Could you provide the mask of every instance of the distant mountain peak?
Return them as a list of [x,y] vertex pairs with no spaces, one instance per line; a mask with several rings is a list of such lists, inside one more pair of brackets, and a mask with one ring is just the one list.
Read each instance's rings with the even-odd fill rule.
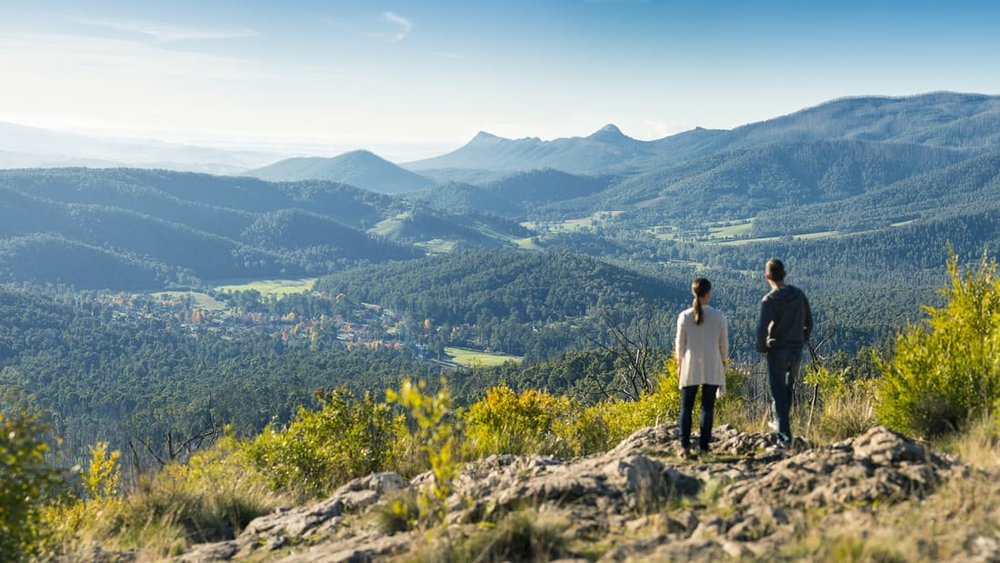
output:
[[493,134],[483,131],[479,131],[475,136],[469,143],[494,142],[504,140],[503,138]]
[[403,168],[368,150],[360,149],[347,152],[334,157],[300,157],[283,160],[262,168],[246,171],[247,175],[271,181],[323,180],[346,184],[372,191],[383,193],[400,193],[429,188],[435,185],[433,181]]
[[623,135],[622,131],[615,125],[610,123],[605,125],[593,134],[594,135],[611,133],[612,134]]
[[588,139],[604,141],[615,141],[625,139],[629,139],[615,124],[607,124],[592,134],[587,137]]
[[376,154],[366,149],[359,149],[343,153],[333,158],[338,159],[365,159],[377,161],[383,161],[388,162],[383,158]]

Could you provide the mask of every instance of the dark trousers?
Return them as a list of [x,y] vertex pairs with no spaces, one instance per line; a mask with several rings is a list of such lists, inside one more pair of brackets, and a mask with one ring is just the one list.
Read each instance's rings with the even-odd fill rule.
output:
[[790,413],[793,397],[793,386],[799,370],[802,354],[802,348],[782,348],[769,350],[767,357],[769,383],[772,399],[772,411],[777,431],[781,439],[790,441],[792,436],[790,426]]
[[[708,451],[710,442],[714,416],[714,407],[718,386],[705,384],[701,386],[701,399],[700,434],[699,446],[702,451]],[[699,385],[681,387],[681,412],[680,416],[681,444],[684,449],[690,448],[690,438],[695,400]]]

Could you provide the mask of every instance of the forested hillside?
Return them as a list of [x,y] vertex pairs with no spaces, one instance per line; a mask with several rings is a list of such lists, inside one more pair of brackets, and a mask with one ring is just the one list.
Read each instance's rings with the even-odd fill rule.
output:
[[[433,211],[434,224],[413,224],[403,231],[383,232],[377,227],[383,221],[407,212],[413,204],[342,184],[318,181],[271,183],[249,178],[236,178],[151,170],[115,169],[0,170],[0,273],[5,281],[64,284],[80,288],[151,289],[168,285],[197,285],[207,280],[272,277],[293,277],[326,273],[351,265],[416,258],[426,252],[412,244],[441,237],[453,244],[511,245],[510,239],[527,233],[491,233],[475,226],[491,220],[477,214],[471,217]],[[78,257],[60,261],[54,257],[74,255]],[[519,231],[515,224],[505,231]]]
[[606,190],[612,183],[612,177],[597,177],[574,175],[551,169],[515,173],[498,180],[490,181],[478,185],[460,184],[450,184],[434,190],[425,198],[431,205],[445,209],[478,209],[506,217],[519,218],[534,216],[538,208],[560,201],[581,198]]
[[545,357],[563,348],[585,346],[601,322],[600,311],[626,308],[633,312],[652,313],[673,309],[687,302],[687,282],[667,282],[580,255],[567,252],[544,253],[500,250],[459,252],[410,262],[401,262],[353,270],[322,278],[316,284],[316,290],[362,302],[375,303],[397,310],[417,323],[427,320],[435,331],[460,334],[471,328],[479,344],[516,354],[527,354],[535,358]]

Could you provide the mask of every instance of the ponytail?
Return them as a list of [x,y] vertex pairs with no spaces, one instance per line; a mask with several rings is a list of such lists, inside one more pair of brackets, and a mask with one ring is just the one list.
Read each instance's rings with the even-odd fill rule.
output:
[[696,325],[700,325],[703,320],[703,309],[701,303],[701,299],[711,291],[711,284],[707,278],[697,278],[692,281],[691,289],[693,296],[693,301],[692,306],[694,314],[694,320]]

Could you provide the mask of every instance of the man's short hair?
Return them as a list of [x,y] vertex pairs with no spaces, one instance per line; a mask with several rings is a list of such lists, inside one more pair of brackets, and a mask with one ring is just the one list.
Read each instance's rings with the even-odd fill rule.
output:
[[772,257],[766,264],[765,274],[767,278],[775,282],[783,282],[786,276],[784,265],[781,260]]

